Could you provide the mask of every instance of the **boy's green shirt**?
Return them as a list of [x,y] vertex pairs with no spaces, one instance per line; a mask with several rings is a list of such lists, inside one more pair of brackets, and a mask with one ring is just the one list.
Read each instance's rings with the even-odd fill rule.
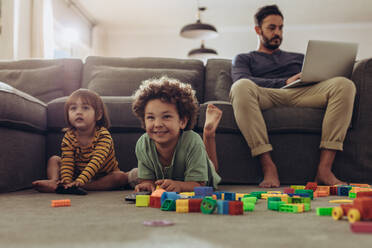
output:
[[206,182],[208,186],[212,186],[216,189],[218,184],[221,180],[220,176],[216,173],[214,166],[208,157],[204,144],[200,136],[195,132],[191,130],[181,132],[177,145],[170,165],[165,167],[160,163],[154,141],[150,139],[147,133],[142,135],[137,142],[136,147],[136,154],[138,162],[138,178],[149,180],[170,179],[180,181],[187,181]]

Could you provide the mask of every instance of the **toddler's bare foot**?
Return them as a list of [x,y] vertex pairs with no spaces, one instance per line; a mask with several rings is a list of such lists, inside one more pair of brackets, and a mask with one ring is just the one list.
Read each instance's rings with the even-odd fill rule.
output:
[[322,170],[320,167],[315,178],[315,181],[320,184],[323,184],[328,186],[339,185],[343,185],[348,184],[336,178],[332,171],[326,170]]
[[54,180],[38,180],[33,182],[32,183],[33,187],[38,191],[44,193],[54,193],[58,185],[58,181]]
[[206,112],[206,117],[203,134],[206,138],[213,137],[215,136],[215,132],[217,128],[219,123],[222,116],[222,110],[221,110],[214,105],[212,104],[208,104]]

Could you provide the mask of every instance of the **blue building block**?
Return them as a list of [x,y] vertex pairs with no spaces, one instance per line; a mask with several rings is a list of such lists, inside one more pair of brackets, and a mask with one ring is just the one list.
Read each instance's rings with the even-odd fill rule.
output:
[[229,205],[228,201],[224,200],[217,200],[217,213],[219,214],[223,214],[228,215],[229,213]]
[[342,196],[347,196],[349,195],[349,191],[350,191],[352,187],[350,186],[338,186],[337,189],[337,195]]
[[213,187],[203,186],[199,187],[195,187],[194,190],[196,196],[212,196],[214,192],[213,191]]
[[236,194],[232,192],[225,192],[224,195],[224,200],[229,201],[235,201],[236,197]]
[[161,207],[163,204],[167,199],[176,201],[176,200],[181,198],[181,196],[175,192],[164,192],[161,196]]

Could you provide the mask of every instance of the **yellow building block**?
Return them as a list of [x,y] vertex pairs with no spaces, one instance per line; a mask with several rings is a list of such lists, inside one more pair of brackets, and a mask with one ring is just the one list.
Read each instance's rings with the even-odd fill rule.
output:
[[188,213],[189,211],[189,200],[187,199],[180,199],[176,200],[176,212],[181,213]]
[[289,187],[296,190],[297,189],[305,189],[306,186],[304,185],[292,185]]
[[150,195],[136,195],[136,207],[148,207],[149,205],[150,199]]

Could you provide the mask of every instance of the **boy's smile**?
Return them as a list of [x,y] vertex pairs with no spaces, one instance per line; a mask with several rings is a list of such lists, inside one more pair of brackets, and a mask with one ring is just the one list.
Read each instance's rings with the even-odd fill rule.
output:
[[145,110],[145,125],[146,131],[150,138],[155,142],[156,146],[167,146],[169,147],[176,146],[180,132],[180,130],[185,128],[187,123],[187,119],[180,119],[177,109],[175,105],[170,103],[164,102],[159,99],[150,100],[146,105]]

